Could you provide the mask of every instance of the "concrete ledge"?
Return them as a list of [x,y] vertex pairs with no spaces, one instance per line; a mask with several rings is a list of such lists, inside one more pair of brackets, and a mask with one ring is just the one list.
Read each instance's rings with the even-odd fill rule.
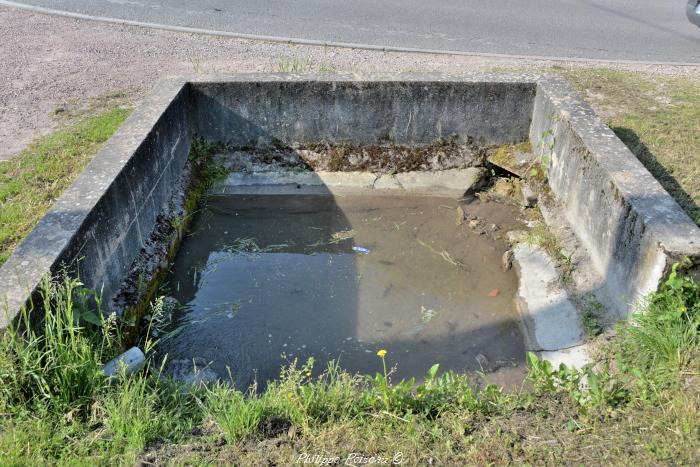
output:
[[533,351],[555,351],[578,346],[583,343],[584,335],[578,313],[561,284],[559,276],[546,252],[525,244],[520,244],[514,250],[514,258],[518,267],[519,287],[516,302],[528,350]]
[[[333,193],[353,191],[377,194],[386,193],[419,193],[436,195],[461,197],[469,190],[481,182],[486,172],[484,168],[469,168],[465,169],[455,169],[433,172],[409,172],[392,175],[388,174],[381,175],[368,172],[301,172],[287,171],[246,173],[238,172],[230,173],[225,180],[216,184],[209,192],[215,194],[250,194],[295,193],[299,194],[324,193]],[[308,187],[323,187],[323,190],[311,189]]]
[[224,141],[236,146],[254,144],[261,136],[289,143],[313,143],[322,140],[335,142],[348,141],[358,144],[373,144],[391,142],[399,144],[429,144],[440,138],[468,136],[479,143],[492,144],[517,143],[527,138],[531,120],[536,78],[532,75],[504,74],[476,74],[454,75],[438,73],[310,74],[260,74],[250,73],[215,78],[194,76],[190,81],[195,97],[192,108],[194,132],[214,141]]
[[371,189],[378,175],[368,172],[317,172],[307,171],[303,172],[285,171],[273,172],[241,173],[236,172],[230,173],[224,181],[216,185],[211,191],[216,192],[227,187],[278,185],[294,185],[317,186],[359,188]]
[[605,295],[619,317],[626,317],[644,296],[655,290],[673,263],[686,256],[697,262],[700,258],[700,230],[629,150],[570,87],[565,80],[555,77],[539,80],[535,102],[530,137],[532,145],[551,155],[551,164],[548,171],[549,185],[557,201],[576,234],[589,252],[596,267],[605,280],[598,295]]
[[[477,187],[482,181],[487,173],[485,168],[474,167],[476,168],[458,169],[453,169],[436,172],[409,172],[383,176],[376,182],[380,185],[375,184],[375,188],[380,188],[387,189],[392,182],[398,184],[399,188],[407,191],[431,193],[443,193],[458,196],[463,196],[469,189]],[[391,183],[386,181],[382,182],[382,179],[392,179]]]
[[554,351],[545,351],[537,352],[537,354],[541,359],[549,361],[554,366],[552,367],[557,368],[562,364],[580,369],[591,362],[590,350],[588,344],[583,344],[578,346]]

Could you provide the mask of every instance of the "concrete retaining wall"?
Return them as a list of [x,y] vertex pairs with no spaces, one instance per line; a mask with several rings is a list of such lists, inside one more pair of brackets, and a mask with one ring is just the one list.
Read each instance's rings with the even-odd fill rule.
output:
[[46,274],[56,274],[63,268],[78,275],[86,286],[98,290],[103,289],[104,297],[111,298],[127,275],[128,270],[153,228],[156,218],[170,198],[170,192],[186,161],[191,140],[186,110],[188,89],[175,82],[162,86],[140,105],[65,193],[61,196],[0,270],[0,296],[4,305],[0,320],[0,328],[5,328],[21,309]]
[[437,74],[431,75],[399,74],[356,77],[352,75],[320,75],[310,82],[308,76],[264,74],[239,76],[211,83],[206,80],[192,82],[193,102],[192,114],[196,132],[213,141],[226,141],[238,146],[254,144],[260,136],[276,139],[288,144],[317,142],[321,140],[370,144],[392,142],[400,144],[432,143],[437,139],[454,135],[473,138],[477,143],[492,144],[516,143],[527,140],[536,83],[495,75],[482,75],[477,78],[456,79]]
[[551,154],[551,164],[548,171],[550,187],[574,231],[589,252],[604,281],[601,291],[615,307],[621,318],[634,309],[640,299],[656,288],[673,263],[685,256],[700,258],[700,230],[638,160],[607,126],[603,124],[588,105],[561,78],[550,77],[538,81],[530,137],[533,147],[546,154]]

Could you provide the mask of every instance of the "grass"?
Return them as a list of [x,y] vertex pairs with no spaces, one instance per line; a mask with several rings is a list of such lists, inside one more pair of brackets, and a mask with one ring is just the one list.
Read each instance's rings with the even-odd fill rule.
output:
[[592,296],[587,297],[587,302],[582,314],[582,322],[584,330],[588,338],[594,338],[603,332],[603,324],[601,321],[601,316],[604,312],[603,306]]
[[634,323],[619,326],[619,337],[602,350],[595,365],[578,370],[563,366],[557,368],[528,354],[529,387],[507,393],[495,385],[477,385],[473,377],[440,371],[438,365],[428,368],[424,383],[393,379],[390,349],[377,351],[377,372],[373,375],[352,375],[332,363],[316,377],[312,360],[283,368],[279,379],[260,391],[254,387],[244,392],[225,383],[185,387],[161,377],[159,368],[152,366],[139,373],[107,381],[101,374],[101,364],[123,350],[118,321],[110,316],[93,324],[98,312],[79,298],[91,295],[75,279],[44,283],[42,295],[47,318],[38,332],[20,332],[31,318],[29,311],[18,326],[3,334],[0,344],[0,461],[4,465],[54,464],[93,465],[145,462],[174,463],[289,464],[312,454],[359,460],[363,457],[399,458],[408,464],[597,463],[630,464],[697,463],[700,450],[700,354],[700,285],[676,269],[660,291],[649,298],[645,314],[637,315]]
[[116,130],[131,112],[128,108],[112,107],[99,112],[90,114],[49,135],[38,138],[26,149],[10,161],[0,163],[0,266],[4,263],[21,241],[31,230],[59,196],[73,181],[106,141]]

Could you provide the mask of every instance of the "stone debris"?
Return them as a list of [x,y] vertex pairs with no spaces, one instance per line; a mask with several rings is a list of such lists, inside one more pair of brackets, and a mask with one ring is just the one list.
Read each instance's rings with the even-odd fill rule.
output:
[[503,199],[510,198],[515,194],[515,188],[513,182],[509,179],[502,178],[498,178],[495,182],[492,191],[496,196]]
[[342,172],[374,172],[380,174],[393,174],[418,171],[427,172],[483,167],[485,160],[484,150],[470,142],[462,143],[439,141],[431,144],[418,146],[392,145],[357,145],[346,143],[281,146],[267,136],[260,136],[254,148],[234,148],[228,153],[215,155],[213,160],[229,171],[251,173],[276,171],[284,169]]
[[523,241],[527,237],[527,232],[523,230],[515,230],[506,232],[506,239],[509,244],[514,245]]
[[507,250],[502,256],[501,262],[502,270],[505,272],[511,269],[512,268],[513,258],[513,251],[511,250]]
[[474,229],[478,229],[482,224],[484,222],[478,219],[472,219],[474,220],[470,220],[468,223],[469,228]]
[[538,202],[538,198],[535,192],[526,184],[521,184],[521,188],[522,202],[522,206],[526,208],[531,208],[535,206]]
[[301,148],[296,151],[306,165],[318,171],[369,171],[381,173],[397,173],[415,171],[438,171],[452,169],[460,169],[483,166],[485,161],[485,154],[482,148],[477,147],[470,142],[460,144],[448,141],[439,141],[432,144],[420,146],[384,145],[358,145],[346,143],[336,144],[314,144]]

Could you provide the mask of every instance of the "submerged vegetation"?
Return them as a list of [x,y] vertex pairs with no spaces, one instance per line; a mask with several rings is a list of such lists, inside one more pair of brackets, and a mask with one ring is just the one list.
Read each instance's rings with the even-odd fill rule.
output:
[[[602,348],[595,364],[579,370],[564,366],[557,368],[528,354],[528,384],[511,392],[464,375],[440,371],[437,364],[429,369],[423,383],[392,379],[391,349],[379,349],[376,375],[352,375],[333,362],[319,376],[312,376],[313,360],[283,368],[279,379],[260,391],[255,388],[237,388],[225,382],[185,386],[163,377],[159,368],[149,365],[137,374],[106,380],[101,365],[124,350],[118,319],[113,315],[104,316],[90,304],[94,295],[75,280],[44,281],[41,296],[46,318],[35,331],[28,327],[32,314],[28,312],[0,340],[0,451],[3,465],[12,464],[174,462],[290,463],[318,452],[346,459],[350,456],[379,456],[408,463],[551,463],[570,462],[697,463],[700,444],[700,336],[700,285],[675,269],[667,281],[648,301],[646,312],[618,328],[619,337]],[[157,348],[157,341],[150,339],[145,348]]]

